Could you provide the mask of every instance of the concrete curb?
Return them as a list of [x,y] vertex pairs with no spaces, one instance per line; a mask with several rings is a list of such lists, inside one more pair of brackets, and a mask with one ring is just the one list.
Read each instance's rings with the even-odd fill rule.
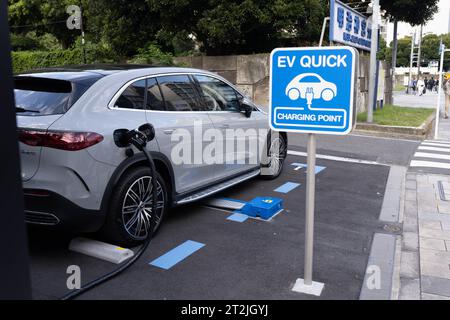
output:
[[[393,232],[393,234],[379,233],[374,234],[373,240],[363,285],[360,294],[360,300],[394,300],[398,299],[400,288],[400,273],[401,251],[401,237]],[[388,232],[390,226],[395,227],[402,221],[404,200],[405,176],[408,168],[397,166],[391,166],[386,187],[382,206],[379,218],[380,222],[385,223],[385,231]],[[377,274],[379,275],[379,287],[373,287]]]
[[424,121],[421,126],[417,127],[390,126],[385,125],[381,125],[369,123],[357,123],[355,129],[358,131],[363,131],[368,132],[389,134],[391,135],[414,136],[422,138],[425,138],[429,133],[432,130],[435,119],[435,111]]

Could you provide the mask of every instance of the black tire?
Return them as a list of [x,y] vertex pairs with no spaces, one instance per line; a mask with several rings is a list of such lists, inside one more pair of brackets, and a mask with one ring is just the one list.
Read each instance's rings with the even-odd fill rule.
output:
[[261,172],[260,177],[265,180],[272,180],[277,178],[281,174],[287,154],[287,142],[284,136],[277,133],[271,132],[268,141],[270,141],[267,145],[264,151],[263,160],[261,167]]
[[147,201],[138,203],[141,200],[136,197],[143,186],[142,190],[151,183],[150,169],[146,167],[138,167],[128,172],[120,179],[111,196],[110,210],[107,215],[105,224],[100,232],[101,236],[108,241],[121,246],[130,247],[138,245],[144,241],[158,229],[168,208],[168,195],[166,183],[158,172],[156,173],[158,196],[157,201],[158,205],[157,216],[158,218],[152,232],[149,232],[149,221],[154,217],[147,211],[152,207],[150,197],[146,197],[149,190],[142,191],[146,194],[140,194],[142,199],[148,199]]

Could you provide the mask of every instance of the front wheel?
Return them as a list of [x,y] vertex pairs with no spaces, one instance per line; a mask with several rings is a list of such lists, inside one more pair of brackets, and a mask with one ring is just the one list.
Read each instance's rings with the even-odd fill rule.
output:
[[112,195],[110,210],[108,214],[106,222],[101,232],[110,242],[127,247],[138,245],[152,235],[159,227],[167,209],[168,205],[167,188],[164,179],[157,172],[155,176],[157,180],[156,213],[153,212],[153,184],[150,169],[146,167],[139,167],[127,173],[120,180]]
[[270,142],[268,145],[267,156],[265,160],[265,164],[262,164],[261,169],[261,173],[260,177],[267,180],[271,180],[277,178],[281,173],[283,169],[284,162],[286,158],[287,154],[287,142],[283,135],[273,132],[270,137]]

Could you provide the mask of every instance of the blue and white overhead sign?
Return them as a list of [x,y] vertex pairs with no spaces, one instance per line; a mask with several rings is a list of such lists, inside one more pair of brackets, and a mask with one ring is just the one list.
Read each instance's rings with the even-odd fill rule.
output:
[[370,51],[371,45],[372,27],[370,19],[343,3],[337,0],[330,0],[330,30],[329,37],[330,41],[333,41],[365,50]]
[[283,131],[344,135],[350,132],[353,128],[355,69],[358,52],[352,47],[305,47],[303,48],[281,48],[273,50],[271,54],[270,97],[270,125],[273,130]]

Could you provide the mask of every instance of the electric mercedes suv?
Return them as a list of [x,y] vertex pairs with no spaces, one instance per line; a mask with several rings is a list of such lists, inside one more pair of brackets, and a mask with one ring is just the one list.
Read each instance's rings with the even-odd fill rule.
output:
[[[144,155],[131,147],[125,150],[115,146],[113,134],[116,129],[134,129],[145,123],[151,123],[155,129],[155,139],[147,144],[156,166],[157,192],[156,229],[169,208],[198,200],[254,177],[275,178],[280,174],[287,151],[287,137],[285,133],[277,133],[269,131],[267,115],[233,85],[217,74],[197,69],[124,65],[99,65],[46,69],[15,75],[15,98],[27,223],[53,227],[78,232],[99,232],[109,240],[122,245],[134,245],[149,237],[148,214],[152,215],[153,205],[148,194],[152,179]],[[233,148],[245,138],[247,147],[253,139],[265,147],[257,149],[258,155],[255,162],[255,148]]]

